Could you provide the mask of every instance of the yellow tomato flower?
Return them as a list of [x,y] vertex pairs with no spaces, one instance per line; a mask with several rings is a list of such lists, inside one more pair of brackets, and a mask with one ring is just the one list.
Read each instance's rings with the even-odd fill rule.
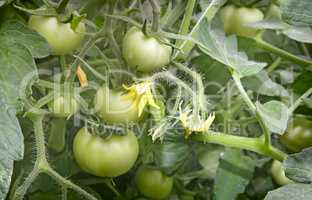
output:
[[125,97],[123,98],[133,100],[134,104],[138,107],[138,116],[141,116],[145,107],[147,106],[151,106],[157,109],[160,109],[158,105],[155,102],[151,87],[152,87],[153,83],[150,81],[145,81],[128,87],[124,85],[123,87],[129,92],[123,96]]
[[208,131],[215,118],[215,114],[213,113],[209,115],[207,119],[204,119],[198,115],[193,114],[191,110],[188,110],[184,112],[180,109],[180,114],[179,118],[182,124],[182,125],[186,132],[185,133],[185,137],[188,138],[192,133],[193,132],[204,132]]

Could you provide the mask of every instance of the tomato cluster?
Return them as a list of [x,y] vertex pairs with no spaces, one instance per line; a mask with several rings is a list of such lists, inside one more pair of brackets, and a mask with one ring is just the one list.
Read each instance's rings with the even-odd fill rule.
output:
[[235,34],[240,36],[249,37],[254,37],[258,30],[247,26],[251,23],[258,22],[256,21],[261,21],[264,17],[264,15],[259,9],[255,8],[250,8],[242,7],[238,8],[232,5],[227,5],[220,10],[220,15],[222,23],[223,21],[224,30],[227,35]]
[[[139,152],[138,140],[135,134],[131,131],[122,136],[113,134],[109,137],[104,138],[96,134],[93,129],[88,129],[88,127],[84,127],[79,130],[75,136],[73,146],[73,152],[78,165],[86,172],[96,176],[105,177],[114,177],[122,175],[132,168],[138,158]],[[143,31],[136,27],[131,27],[124,37],[122,47],[122,53],[129,67],[136,71],[145,72],[151,72],[159,69],[169,64],[172,50],[167,39],[161,39],[146,35]],[[83,39],[86,30],[84,22],[80,22],[74,31],[70,23],[64,23],[60,21],[56,17],[36,16],[31,16],[29,20],[29,26],[45,38],[50,45],[54,55],[65,55],[70,53],[79,48]],[[131,122],[137,122],[140,118],[138,105],[133,99],[127,98],[123,92],[110,89],[106,84],[98,89],[94,99],[94,105],[98,115],[105,123],[115,125],[125,125]],[[140,168],[137,173],[136,178],[136,182],[139,190],[147,197],[155,199],[161,199],[169,195],[173,184],[173,179],[165,175],[159,170],[147,168]],[[58,94],[48,105],[51,112],[57,117],[62,117],[67,118],[74,114],[80,109],[80,105],[73,96],[69,95]]]

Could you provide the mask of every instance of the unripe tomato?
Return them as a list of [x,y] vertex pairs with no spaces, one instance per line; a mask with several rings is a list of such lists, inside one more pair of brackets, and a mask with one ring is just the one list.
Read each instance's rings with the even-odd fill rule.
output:
[[225,32],[227,35],[234,34],[241,36],[248,37],[254,37],[258,30],[247,26],[248,24],[263,20],[264,16],[264,15],[259,9],[253,8],[244,8],[246,7],[236,8],[232,5],[228,5],[221,9],[220,14],[221,19],[223,23]]
[[121,136],[113,135],[106,139],[101,138],[101,137],[91,133],[84,127],[78,131],[74,139],[73,148],[74,155],[77,162],[80,167],[85,171],[96,176],[105,177],[116,177],[121,175],[125,173],[130,170],[135,163],[137,159],[139,152],[139,147],[137,138],[133,132],[129,131],[126,136]]
[[281,18],[281,13],[280,9],[277,5],[273,4],[271,4],[268,9],[266,15],[269,19],[270,18],[281,19],[282,17]]
[[159,170],[147,167],[141,167],[137,172],[136,174],[135,181],[138,188],[141,193],[145,196],[152,199],[163,199],[167,197],[171,192],[173,185],[173,178],[169,177],[164,174]]
[[36,31],[45,38],[52,48],[53,54],[58,55],[63,55],[68,54],[80,47],[82,41],[84,36],[85,28],[84,23],[80,22],[75,31],[71,27],[70,23],[63,23],[59,21],[56,17],[52,17],[38,16],[32,15],[29,20],[29,26]]
[[283,168],[282,163],[280,161],[274,160],[272,164],[271,169],[272,176],[276,183],[278,183],[280,185],[285,185],[292,182],[289,178],[286,177],[285,172]]
[[[144,35],[144,34],[140,29],[136,27],[131,27],[126,34],[123,40],[122,50],[123,56],[127,63],[130,67],[139,71],[146,72],[150,72],[161,68],[168,64],[169,64],[172,51],[171,47],[158,41],[156,38]],[[165,42],[169,43],[169,41],[164,39]]]
[[294,152],[298,152],[305,148],[310,147],[312,146],[312,121],[309,120],[301,117],[300,118],[298,117],[299,118],[294,118],[289,124],[286,133],[283,134],[280,139],[282,144]]
[[124,123],[135,122],[139,120],[139,117],[138,112],[139,114],[138,108],[136,104],[133,100],[125,98],[125,96],[122,92],[118,92],[111,90],[105,85],[98,89],[94,101],[95,107],[98,112],[98,114],[106,123],[113,124]]
[[62,117],[66,118],[71,116],[77,112],[80,108],[80,106],[74,97],[70,94],[67,94],[63,95],[56,95],[55,99],[51,102],[48,105],[49,109],[54,115],[58,117]]
[[233,34],[233,28],[232,19],[233,15],[236,10],[235,6],[233,5],[229,5],[224,7],[220,10],[220,17],[223,24],[224,30],[224,32],[228,35]]

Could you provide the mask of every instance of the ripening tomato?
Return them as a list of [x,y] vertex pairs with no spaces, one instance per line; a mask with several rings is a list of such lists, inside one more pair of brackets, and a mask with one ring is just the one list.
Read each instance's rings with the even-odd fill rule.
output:
[[125,95],[121,92],[114,91],[109,89],[106,85],[105,85],[98,89],[94,101],[95,107],[98,112],[98,114],[106,123],[113,124],[135,122],[139,120],[139,113],[137,104],[133,101],[133,100],[125,98]]
[[63,55],[68,54],[80,47],[81,44],[84,37],[85,29],[85,24],[81,22],[77,26],[76,30],[73,30],[70,23],[63,23],[59,21],[56,17],[52,17],[38,16],[32,15],[29,20],[29,26],[36,31],[45,38],[52,48],[54,55]]
[[139,152],[139,147],[137,138],[133,132],[129,131],[126,136],[121,136],[113,135],[105,139],[92,133],[90,133],[86,127],[84,127],[78,131],[74,139],[73,150],[75,158],[79,166],[85,171],[96,176],[105,177],[116,177],[121,175],[125,173],[130,170],[135,163],[137,159]]
[[[150,36],[146,36],[140,29],[136,27],[131,27],[133,28],[129,29],[124,38],[122,48],[123,56],[127,62],[128,65],[132,68],[142,72],[150,72],[161,68],[168,64],[169,64],[172,51],[172,48],[155,38]],[[163,39],[165,43],[169,43],[169,40]]]
[[292,120],[289,124],[286,133],[283,134],[280,139],[282,144],[294,152],[298,152],[305,148],[310,147],[312,146],[312,121],[304,118],[302,117],[297,117]]
[[164,174],[159,170],[148,167],[140,167],[136,174],[135,181],[138,188],[141,193],[145,196],[152,199],[163,199],[167,197],[171,192],[173,185],[173,178],[169,177]]
[[221,9],[220,12],[221,21],[223,22],[224,30],[227,35],[234,34],[241,36],[248,37],[254,37],[258,30],[247,26],[248,24],[263,20],[264,16],[264,15],[259,9],[255,8],[244,8],[246,7],[236,8],[236,7],[232,5],[228,5]]

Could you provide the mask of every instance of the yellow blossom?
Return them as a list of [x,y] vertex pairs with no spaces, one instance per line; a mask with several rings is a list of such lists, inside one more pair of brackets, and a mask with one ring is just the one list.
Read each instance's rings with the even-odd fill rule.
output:
[[191,110],[190,110],[183,112],[180,109],[180,114],[179,118],[185,131],[186,131],[185,136],[187,139],[192,133],[193,132],[204,132],[208,131],[215,118],[215,114],[213,113],[209,115],[207,119],[204,119],[198,115],[193,114]]
[[128,91],[124,96],[125,99],[129,99],[133,100],[134,104],[138,107],[138,115],[141,116],[145,107],[148,105],[158,109],[160,109],[158,105],[155,102],[151,87],[152,87],[153,83],[150,81],[145,81],[128,87],[124,85],[123,87]]

